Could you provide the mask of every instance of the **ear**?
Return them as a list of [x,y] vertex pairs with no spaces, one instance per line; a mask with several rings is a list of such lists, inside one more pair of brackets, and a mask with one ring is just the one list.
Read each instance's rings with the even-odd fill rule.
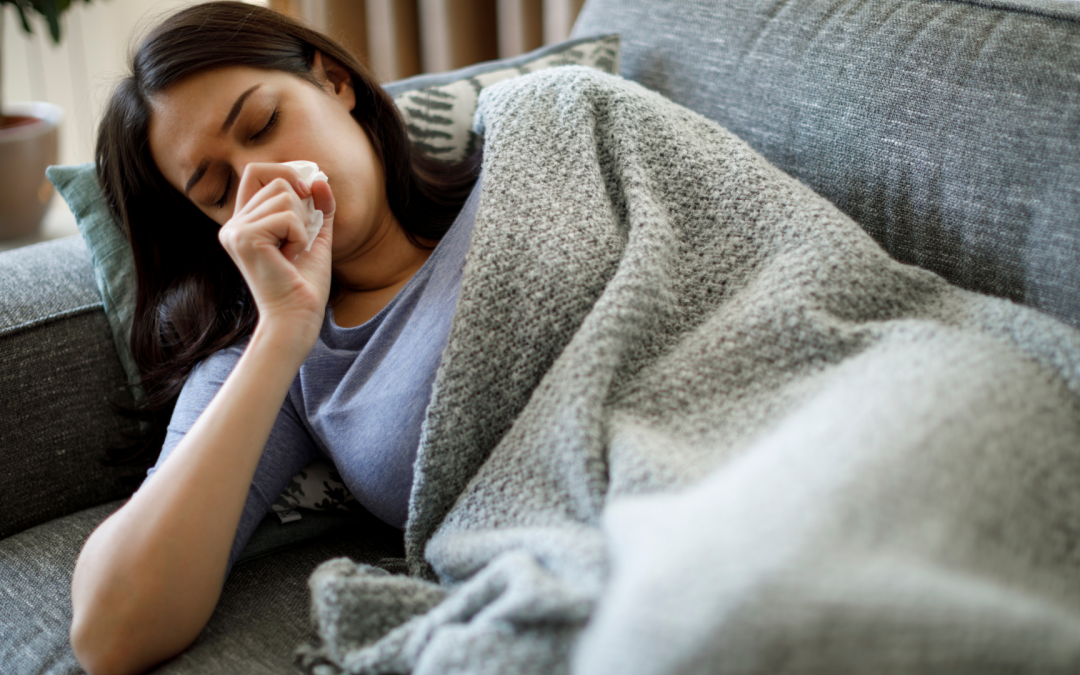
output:
[[323,85],[325,90],[344,104],[349,111],[353,110],[356,104],[356,97],[351,74],[341,63],[320,51],[316,51],[312,62],[312,72]]

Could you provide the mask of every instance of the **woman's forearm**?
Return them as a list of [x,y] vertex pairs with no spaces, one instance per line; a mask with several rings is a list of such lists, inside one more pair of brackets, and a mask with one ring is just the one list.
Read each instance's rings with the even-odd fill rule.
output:
[[288,390],[314,340],[299,339],[285,327],[275,331],[260,325],[229,377],[185,437],[139,492],[92,533],[78,558],[72,582],[73,621],[70,640],[80,662],[91,675],[140,672],[186,648],[206,625],[219,597],[233,540],[259,459]]

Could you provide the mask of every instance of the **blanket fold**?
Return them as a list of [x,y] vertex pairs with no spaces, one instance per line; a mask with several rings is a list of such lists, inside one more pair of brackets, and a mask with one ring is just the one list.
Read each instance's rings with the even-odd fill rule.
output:
[[778,170],[718,125],[631,82],[578,67],[561,67],[498,83],[481,94],[475,127],[485,137],[484,183],[450,340],[439,368],[418,454],[405,543],[412,577],[394,576],[343,559],[327,562],[312,575],[312,615],[321,643],[301,650],[302,662],[315,673],[614,673],[943,672],[1077,672],[1080,657],[1080,333],[1031,309],[953,288],[929,272],[895,262],[833,205]]

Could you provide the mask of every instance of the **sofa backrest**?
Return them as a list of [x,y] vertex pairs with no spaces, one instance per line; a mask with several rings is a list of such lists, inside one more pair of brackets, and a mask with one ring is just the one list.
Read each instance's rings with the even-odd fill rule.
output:
[[935,271],[959,286],[1025,303],[1080,327],[1080,3],[1069,0],[874,0],[587,0],[572,34],[609,31],[622,33],[622,73],[626,76],[722,124],[777,165],[835,203],[862,226],[897,259]]

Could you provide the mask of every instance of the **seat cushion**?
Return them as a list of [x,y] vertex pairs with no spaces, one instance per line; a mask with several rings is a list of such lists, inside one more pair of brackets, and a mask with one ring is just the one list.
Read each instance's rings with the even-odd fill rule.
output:
[[797,0],[588,0],[572,34],[621,33],[622,74],[724,125],[779,167],[829,199],[859,223],[897,259],[933,270],[961,287],[1013,299],[1080,326],[1080,56],[1080,4],[1072,0]]
[[[398,572],[403,551],[401,533],[366,514],[304,511],[302,520],[282,525],[272,515],[259,526],[225,584],[219,604],[205,629],[189,649],[150,672],[171,675],[182,673],[241,675],[302,672],[293,662],[293,649],[310,638],[307,578],[316,566],[327,559],[343,556]],[[0,541],[0,636],[0,671],[6,675],[73,675],[83,673],[67,641],[71,621],[70,588],[72,572],[79,550],[95,526],[122,504],[118,500],[41,525]]]

